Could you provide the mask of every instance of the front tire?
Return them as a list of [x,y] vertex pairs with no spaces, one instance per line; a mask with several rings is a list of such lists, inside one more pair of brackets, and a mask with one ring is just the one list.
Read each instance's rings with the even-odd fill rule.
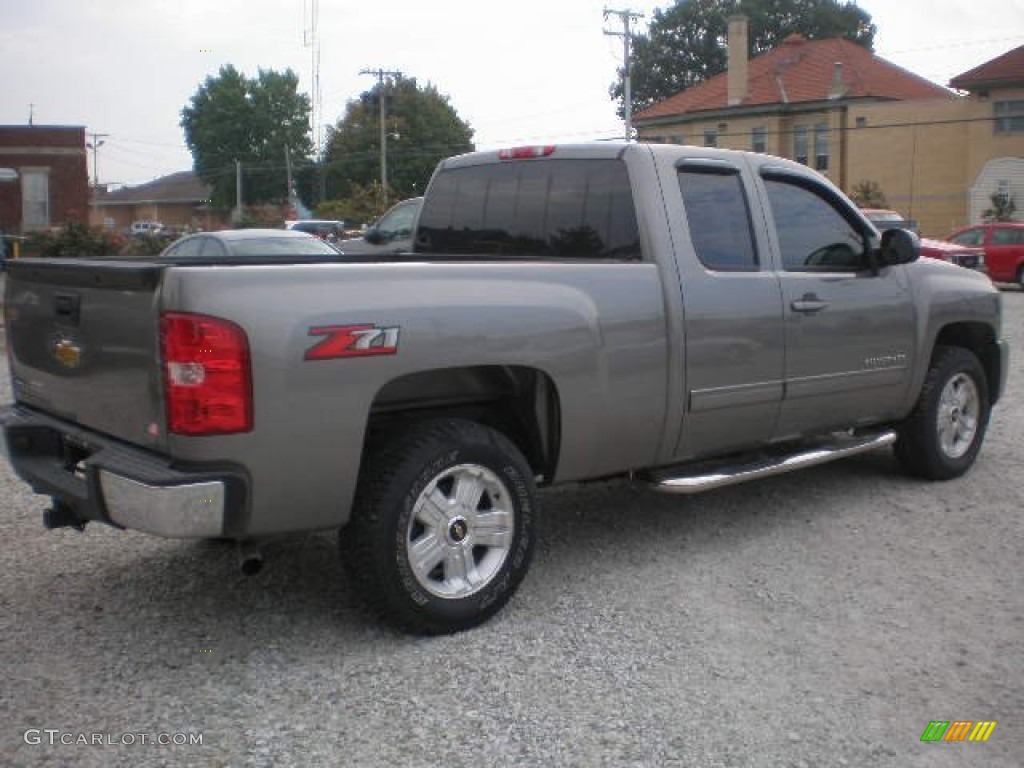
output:
[[989,419],[990,407],[986,375],[977,357],[966,348],[939,346],[935,351],[916,407],[900,428],[894,453],[904,469],[914,475],[931,480],[947,480],[963,475],[974,463],[980,450]]
[[369,446],[349,524],[339,534],[343,563],[350,580],[375,612],[388,622],[404,630],[422,634],[452,633],[477,625],[496,613],[510,598],[525,575],[533,552],[536,511],[535,489],[530,468],[518,449],[504,435],[474,422],[448,419],[423,422],[401,437]]

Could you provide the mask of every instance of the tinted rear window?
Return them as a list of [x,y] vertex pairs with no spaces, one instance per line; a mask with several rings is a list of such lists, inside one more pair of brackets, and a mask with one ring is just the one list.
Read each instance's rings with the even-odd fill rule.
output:
[[633,199],[625,166],[620,160],[546,160],[514,162],[452,169],[439,173],[426,197],[420,217],[415,246],[417,253],[519,258],[640,259],[641,253]]

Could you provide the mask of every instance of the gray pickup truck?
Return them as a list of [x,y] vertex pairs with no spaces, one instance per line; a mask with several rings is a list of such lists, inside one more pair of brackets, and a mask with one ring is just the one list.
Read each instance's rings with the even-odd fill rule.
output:
[[839,190],[807,167],[769,156],[684,146],[594,144],[519,148],[454,157],[439,164],[424,198],[411,252],[299,263],[277,256],[231,261],[18,260],[9,267],[5,313],[15,402],[0,413],[10,461],[22,479],[53,501],[43,516],[48,527],[104,523],[170,537],[235,539],[248,569],[257,566],[260,542],[290,533],[339,528],[342,558],[354,586],[382,617],[412,632],[458,631],[487,619],[509,599],[526,572],[537,537],[537,486],[625,475],[669,493],[692,493],[892,445],[902,467],[923,479],[946,480],[965,473],[978,456],[991,410],[1005,387],[1008,351],[1001,334],[1001,298],[985,275],[919,256],[916,235],[898,229],[880,233]]

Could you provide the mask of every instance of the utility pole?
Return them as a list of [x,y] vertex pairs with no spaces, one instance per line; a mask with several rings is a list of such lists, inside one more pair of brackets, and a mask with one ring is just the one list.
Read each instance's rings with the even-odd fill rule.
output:
[[616,10],[604,8],[604,19],[607,20],[609,16],[614,15],[619,17],[623,26],[623,32],[604,30],[604,34],[614,36],[621,36],[623,40],[624,51],[623,56],[623,77],[625,136],[626,141],[630,141],[632,137],[631,77],[631,22],[644,18],[644,14],[634,12],[630,9]]
[[375,75],[378,79],[378,95],[380,119],[380,169],[382,204],[382,211],[386,209],[388,204],[387,179],[386,144],[387,140],[386,119],[385,78],[390,77],[398,78],[403,74],[399,71],[390,71],[379,68],[377,69],[364,69],[360,71],[360,75]]
[[233,217],[235,223],[240,222],[243,216],[242,205],[242,166],[241,161],[236,160],[236,205]]
[[93,139],[86,143],[86,147],[93,151],[93,188],[98,189],[98,170],[97,159],[99,147],[106,143],[102,140],[110,134],[93,132],[89,132],[89,136]]

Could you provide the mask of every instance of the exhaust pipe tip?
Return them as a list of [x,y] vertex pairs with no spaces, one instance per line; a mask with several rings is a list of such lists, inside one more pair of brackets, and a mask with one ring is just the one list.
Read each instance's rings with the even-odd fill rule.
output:
[[260,572],[263,566],[263,555],[262,551],[256,544],[250,543],[240,543],[239,550],[240,568],[243,574],[250,576],[254,575]]

